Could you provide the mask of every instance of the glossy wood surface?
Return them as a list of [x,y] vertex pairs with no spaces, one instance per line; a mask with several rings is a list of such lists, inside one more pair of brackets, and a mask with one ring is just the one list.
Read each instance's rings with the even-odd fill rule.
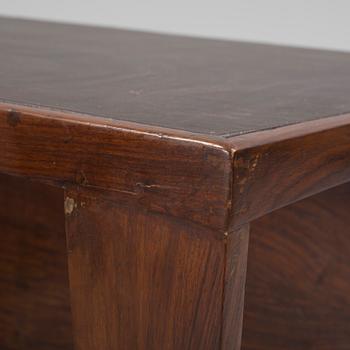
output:
[[350,342],[350,218],[349,214],[350,202],[350,183],[327,191],[274,212],[251,223],[244,319],[244,326],[242,350],[348,350]]
[[0,29],[1,65],[0,100],[20,104],[50,107],[67,111],[74,111],[104,117],[202,133],[229,136],[346,113],[350,111],[349,89],[350,85],[350,54],[273,46],[142,33],[112,29],[47,23],[0,18]]
[[225,139],[205,136],[173,130],[112,121],[81,115],[74,115],[47,110],[4,104],[0,104],[0,144],[3,150],[0,154],[0,171],[10,174],[19,175],[52,182],[59,186],[76,185],[120,195],[131,204],[139,204],[151,211],[165,214],[202,225],[213,230],[214,234],[223,236],[242,225],[271,211],[350,180],[349,146],[350,142],[350,114]]
[[230,144],[235,150],[233,156],[233,171],[234,177],[232,187],[232,208],[230,222],[230,227],[238,226],[279,208],[330,188],[346,182],[350,180],[350,114],[337,117],[327,118],[320,121],[314,121],[236,137],[229,139]]
[[73,184],[118,194],[131,203],[139,203],[151,211],[163,213],[186,220],[197,222],[220,232],[225,233],[228,208],[227,202],[230,197],[232,171],[230,150],[225,149],[219,141],[214,141],[188,133],[179,133],[165,129],[146,128],[139,125],[112,122],[89,117],[22,107],[13,109],[14,105],[0,105],[0,171],[11,174],[25,176],[41,180],[52,181],[59,185]]
[[57,188],[30,182],[26,180],[0,175],[0,350],[73,350],[73,344],[67,262],[64,225],[63,202],[63,191]]
[[213,238],[211,233],[195,225],[187,224],[163,215],[153,214],[138,207],[125,205],[119,198],[107,200],[83,189],[71,189],[66,191],[66,207],[68,254],[74,330],[77,350],[89,350],[102,349],[106,350],[123,349],[158,350],[207,349],[240,350],[248,236],[247,227],[243,228],[224,239]]
[[[76,350],[154,349],[237,350],[241,348],[242,317],[244,312],[243,348],[248,350],[301,349],[347,349],[349,344],[349,205],[349,186],[335,187],[350,181],[350,145],[349,54],[139,33],[110,29],[0,19],[0,174],[0,200],[0,349],[71,349],[74,336]],[[246,310],[244,304],[248,242],[249,252]],[[249,226],[253,234],[249,242]]]

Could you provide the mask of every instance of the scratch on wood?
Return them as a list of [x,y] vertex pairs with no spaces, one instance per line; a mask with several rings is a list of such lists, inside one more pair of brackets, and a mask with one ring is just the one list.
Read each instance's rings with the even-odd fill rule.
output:
[[138,192],[143,191],[147,189],[149,190],[153,189],[168,190],[175,190],[176,188],[176,186],[168,186],[153,184],[146,184],[142,183],[138,182],[140,183],[136,183],[136,192]]

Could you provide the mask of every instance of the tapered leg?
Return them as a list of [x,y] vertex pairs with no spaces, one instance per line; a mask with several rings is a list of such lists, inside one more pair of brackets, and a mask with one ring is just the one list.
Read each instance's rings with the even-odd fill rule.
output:
[[146,350],[158,349],[181,350],[186,349],[201,350],[222,349],[238,350],[240,346],[246,263],[248,242],[248,227],[243,228],[226,236],[197,225],[170,217],[145,211],[135,203],[124,203],[116,197],[104,198],[100,193],[79,189],[66,191],[66,224],[71,295],[76,350],[108,350],[135,349]]

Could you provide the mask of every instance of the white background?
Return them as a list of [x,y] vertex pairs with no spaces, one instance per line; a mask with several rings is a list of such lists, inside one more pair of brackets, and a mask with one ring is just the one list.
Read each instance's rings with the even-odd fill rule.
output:
[[350,0],[292,0],[288,1],[280,0],[217,0],[213,1],[199,0],[69,0],[0,0],[0,15],[34,18],[50,20],[148,30],[152,31],[200,36],[254,41],[310,47],[326,48],[350,51]]

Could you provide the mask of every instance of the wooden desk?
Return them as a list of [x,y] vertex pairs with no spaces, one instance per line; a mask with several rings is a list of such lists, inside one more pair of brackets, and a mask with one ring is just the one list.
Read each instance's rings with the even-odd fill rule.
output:
[[0,24],[0,246],[0,349],[65,349],[80,350],[213,350],[350,349],[350,184],[350,102],[350,54],[142,33],[110,29],[45,23],[1,18]]

